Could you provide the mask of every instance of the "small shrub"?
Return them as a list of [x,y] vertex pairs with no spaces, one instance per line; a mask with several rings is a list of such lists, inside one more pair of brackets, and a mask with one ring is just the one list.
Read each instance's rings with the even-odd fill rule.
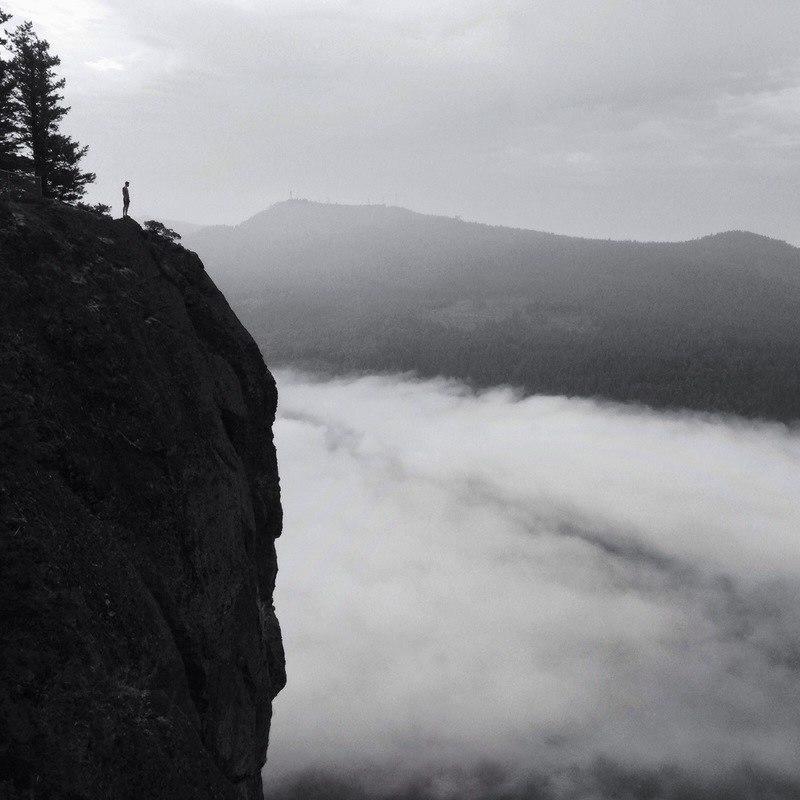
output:
[[104,216],[110,216],[111,206],[106,204],[100,203],[93,204],[93,205],[81,202],[76,203],[76,205],[80,209]]
[[165,226],[162,222],[154,220],[149,220],[144,222],[145,229],[150,233],[160,238],[173,243],[182,237],[177,232]]

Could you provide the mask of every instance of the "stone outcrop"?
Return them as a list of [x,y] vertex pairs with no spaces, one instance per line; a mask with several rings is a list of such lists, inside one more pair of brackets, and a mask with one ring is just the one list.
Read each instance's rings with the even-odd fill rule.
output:
[[59,205],[38,206],[0,203],[0,784],[0,796],[9,798],[254,800],[261,797],[260,770],[265,759],[273,697],[285,683],[284,657],[272,597],[277,568],[274,541],[282,529],[279,484],[271,430],[277,399],[275,385],[259,351],[193,253],[145,232],[133,220],[116,220]]

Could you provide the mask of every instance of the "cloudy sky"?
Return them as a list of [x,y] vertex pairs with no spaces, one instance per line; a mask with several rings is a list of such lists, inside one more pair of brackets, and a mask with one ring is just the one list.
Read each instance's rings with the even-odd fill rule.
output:
[[[275,438],[280,456],[285,529],[278,545],[280,570],[276,600],[287,652],[289,685],[277,699],[265,779],[269,798],[348,797],[348,793],[281,792],[299,771],[381,787],[425,785],[414,800],[493,797],[586,800],[599,797],[796,798],[800,795],[800,552],[799,546],[800,434],[784,426],[702,415],[663,413],[560,397],[520,397],[501,387],[476,396],[456,382],[386,376],[324,381],[281,370],[276,374],[281,398]],[[626,777],[640,783],[630,796],[617,791]],[[641,776],[649,776],[663,790],[647,793]],[[534,771],[541,793],[523,790]]]
[[396,202],[420,211],[459,214],[465,218],[601,237],[680,238],[740,227],[800,242],[800,132],[800,4],[791,0],[480,0],[66,0],[5,0],[4,7],[34,20],[64,61],[72,133],[92,147],[88,165],[100,175],[91,199],[116,202],[122,179],[132,180],[135,210],[198,222],[236,222],[293,192],[300,196],[344,202]]

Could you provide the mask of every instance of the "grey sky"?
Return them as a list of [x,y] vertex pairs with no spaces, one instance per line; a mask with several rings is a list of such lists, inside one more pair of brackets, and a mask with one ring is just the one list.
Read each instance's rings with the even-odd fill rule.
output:
[[628,238],[683,238],[727,228],[745,228],[800,242],[800,203],[797,199],[800,107],[800,4],[793,0],[670,0],[572,0],[352,1],[328,0],[5,0],[4,7],[34,20],[62,58],[71,111],[68,128],[92,147],[88,165],[100,175],[91,199],[118,203],[119,186],[126,177],[132,181],[133,208],[167,217],[206,222],[235,222],[287,196],[290,186],[298,195],[341,202],[395,202],[418,210],[560,232]]

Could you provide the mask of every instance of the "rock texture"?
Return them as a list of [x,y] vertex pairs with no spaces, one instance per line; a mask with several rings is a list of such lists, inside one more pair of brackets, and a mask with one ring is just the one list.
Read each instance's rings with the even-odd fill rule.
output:
[[0,776],[2,798],[145,799],[260,798],[272,699],[285,683],[284,658],[271,596],[277,571],[274,541],[282,529],[279,484],[271,430],[277,391],[259,351],[193,253],[146,234],[133,220],[113,220],[62,206],[31,206],[0,204]]

